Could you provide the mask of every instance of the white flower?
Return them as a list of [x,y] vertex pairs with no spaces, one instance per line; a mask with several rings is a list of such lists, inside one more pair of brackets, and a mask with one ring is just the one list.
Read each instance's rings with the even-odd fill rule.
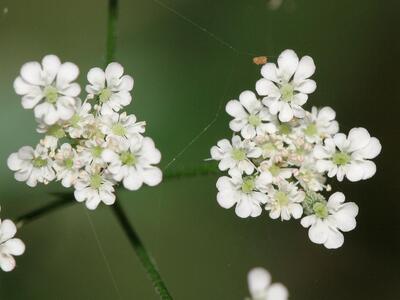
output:
[[336,113],[332,108],[328,107],[324,107],[319,110],[315,107],[312,107],[311,113],[307,112],[305,118],[301,119],[302,126],[300,127],[304,134],[306,140],[311,143],[315,143],[319,142],[323,139],[337,133],[339,129],[338,123],[335,119]]
[[299,117],[304,117],[304,112],[301,106],[306,103],[309,94],[315,91],[316,87],[316,82],[308,78],[315,73],[315,66],[312,58],[308,56],[302,57],[300,61],[294,50],[284,50],[278,58],[278,67],[273,63],[267,63],[261,68],[261,73],[264,78],[260,79],[256,84],[256,89],[259,95],[266,96],[263,100],[264,104],[269,107],[271,114],[275,115],[279,113],[279,120],[283,122],[289,122],[294,116]]
[[35,187],[38,181],[46,184],[51,181],[55,178],[55,173],[52,167],[53,163],[52,159],[48,156],[48,149],[39,144],[35,149],[29,146],[24,146],[17,152],[10,155],[7,161],[7,165],[11,170],[17,172],[13,175],[17,181],[26,181],[27,185],[31,187]]
[[114,113],[109,114],[101,117],[101,131],[109,137],[118,139],[122,138],[126,138],[128,139],[135,135],[139,134],[139,135],[145,132],[145,128],[146,122],[136,122],[136,118],[134,114],[128,115],[124,111],[122,114]]
[[87,78],[90,84],[86,86],[86,90],[89,94],[98,96],[99,103],[102,104],[101,110],[101,114],[109,114],[114,111],[118,112],[123,107],[129,105],[132,99],[130,93],[133,87],[134,82],[132,77],[128,75],[123,75],[124,69],[119,63],[113,62],[108,65],[104,71],[97,67],[90,69],[87,75]]
[[273,219],[281,218],[281,220],[290,220],[292,216],[293,218],[298,219],[302,216],[303,210],[301,203],[304,199],[305,195],[303,191],[299,190],[294,184],[286,181],[280,181],[277,183],[278,189],[272,186],[269,187],[267,197],[267,203],[265,209],[270,211],[269,216]]
[[287,150],[286,152],[282,139],[275,134],[262,134],[262,135],[255,136],[254,141],[257,145],[262,151],[262,157],[270,159],[273,162],[279,162],[283,160],[284,156],[288,155],[287,154]]
[[22,66],[20,75],[14,82],[14,88],[17,94],[22,96],[22,106],[26,109],[34,109],[34,113],[36,118],[48,125],[55,124],[59,119],[64,120],[71,118],[74,112],[75,98],[80,94],[80,86],[76,83],[72,83],[79,76],[79,69],[75,64],[68,62],[62,64],[57,56],[53,55],[48,55],[43,58],[41,65],[39,62],[28,62]]
[[289,295],[287,288],[283,284],[279,283],[275,283],[271,284],[271,276],[269,272],[263,268],[258,267],[251,270],[248,275],[248,283],[249,289],[251,296],[251,300],[287,300]]
[[92,165],[92,164],[101,166],[105,165],[105,162],[102,157],[102,154],[105,148],[107,148],[107,142],[101,139],[92,139],[90,140],[85,140],[83,144],[84,145],[78,145],[77,147],[77,151],[80,159],[84,164],[88,165]]
[[244,139],[251,139],[257,134],[264,132],[272,133],[276,131],[276,126],[272,123],[268,122],[271,121],[271,116],[267,108],[258,100],[253,92],[249,91],[244,91],[239,95],[239,100],[232,100],[227,103],[226,108],[227,113],[235,118],[229,123],[230,128],[235,132],[240,132]]
[[16,264],[15,260],[12,256],[18,256],[23,254],[25,250],[25,246],[23,242],[19,239],[14,237],[17,231],[15,224],[11,220],[5,219],[7,220],[0,220],[0,267],[3,271],[7,272],[11,271],[15,268]]
[[91,109],[90,103],[86,102],[82,103],[80,99],[78,99],[77,102],[74,115],[68,120],[68,126],[66,130],[69,134],[71,138],[82,138],[80,137],[88,138],[90,135],[90,124],[94,124],[94,115],[90,113]]
[[228,170],[232,171],[237,170],[242,173],[244,172],[248,175],[252,174],[255,168],[253,164],[250,160],[250,158],[257,158],[261,156],[262,150],[258,147],[254,143],[247,140],[242,141],[239,136],[232,136],[232,144],[226,139],[221,140],[216,144],[218,145],[211,148],[211,153],[212,159],[220,161],[219,164],[219,169],[223,171]]
[[267,173],[263,173],[259,176],[247,176],[243,177],[237,170],[230,173],[231,177],[224,176],[219,178],[216,185],[218,189],[217,201],[221,207],[228,209],[236,205],[235,212],[240,218],[256,217],[261,214],[262,210],[260,205],[266,203],[267,197],[261,190],[265,190],[272,180],[272,179]]
[[276,184],[280,181],[284,181],[292,177],[293,172],[292,168],[282,167],[277,164],[272,160],[266,160],[262,162],[261,162],[259,168],[261,172],[264,172],[269,173],[272,178],[272,183]]
[[329,249],[335,249],[341,247],[344,241],[344,235],[339,231],[347,232],[353,230],[356,226],[356,222],[355,218],[358,213],[358,207],[354,202],[344,203],[345,199],[344,193],[336,192],[330,196],[327,203],[317,202],[313,207],[314,214],[302,218],[301,223],[304,228],[310,227],[308,234],[311,241],[317,244],[324,244],[325,247]]
[[316,191],[320,191],[324,189],[325,185],[324,184],[326,180],[326,179],[322,174],[317,171],[315,165],[315,161],[313,160],[308,160],[301,165],[299,169],[296,169],[295,176],[295,177],[303,188],[306,190]]
[[382,147],[378,139],[374,137],[371,137],[367,130],[363,128],[354,128],[349,131],[348,137],[342,133],[338,133],[332,138],[325,139],[324,146],[320,145],[316,145],[313,153],[317,160],[316,167],[319,172],[327,172],[328,177],[333,177],[336,175],[338,180],[342,181],[345,175],[350,181],[356,181],[368,179],[374,175],[376,171],[376,164],[368,159],[374,159],[380,152]]
[[155,148],[153,140],[148,137],[142,137],[137,135],[126,141],[121,140],[119,144],[119,149],[118,153],[114,152],[109,149],[105,149],[102,155],[103,159],[107,162],[109,162],[108,170],[113,178],[117,181],[122,181],[125,188],[132,190],[138,190],[144,183],[150,186],[158,185],[162,180],[162,174],[161,170],[153,165],[159,163],[161,159],[161,154],[159,150]]
[[61,180],[61,184],[65,187],[71,187],[75,182],[79,175],[79,170],[84,166],[83,162],[79,158],[75,150],[69,143],[63,143],[58,150],[55,156],[54,166],[53,166],[56,172],[57,180]]
[[87,171],[82,171],[79,176],[74,186],[75,188],[74,194],[75,198],[78,202],[85,202],[87,208],[91,210],[96,209],[98,205],[102,202],[107,205],[112,205],[115,201],[115,196],[114,191],[113,182],[108,179],[104,173],[100,173],[96,171],[91,170]]

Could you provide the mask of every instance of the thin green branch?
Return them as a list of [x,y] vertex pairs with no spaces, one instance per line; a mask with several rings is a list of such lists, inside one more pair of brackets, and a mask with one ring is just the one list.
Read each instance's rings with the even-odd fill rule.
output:
[[108,9],[107,35],[106,48],[106,65],[114,60],[115,56],[116,49],[117,33],[117,29],[116,24],[117,26],[118,10],[118,0],[109,0]]
[[115,214],[120,224],[129,240],[146,272],[153,284],[153,286],[161,299],[166,300],[171,300],[173,299],[163,281],[154,261],[144,246],[139,236],[135,231],[133,226],[131,225],[127,216],[117,201],[112,207],[113,211]]

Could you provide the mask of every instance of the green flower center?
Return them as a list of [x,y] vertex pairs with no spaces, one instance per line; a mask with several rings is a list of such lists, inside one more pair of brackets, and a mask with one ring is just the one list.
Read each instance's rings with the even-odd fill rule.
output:
[[100,157],[103,151],[103,150],[100,146],[96,146],[91,149],[91,153],[93,157],[98,158]]
[[56,124],[50,127],[47,132],[48,135],[53,136],[57,138],[62,138],[66,136],[64,129],[60,126],[60,125]]
[[272,143],[268,143],[270,142],[266,143],[265,143],[261,146],[264,151],[268,152],[272,152],[276,150],[276,146]]
[[314,136],[318,134],[317,127],[314,123],[312,123],[308,125],[304,131],[305,135],[309,136],[311,136],[309,137]]
[[292,128],[289,124],[285,123],[283,123],[279,125],[279,132],[282,134],[287,135],[291,133],[292,129]]
[[283,101],[288,102],[292,101],[294,94],[294,89],[292,85],[293,84],[288,83],[284,83],[280,88],[280,90],[282,98]]
[[332,160],[336,165],[345,165],[350,162],[351,158],[350,157],[347,153],[343,152],[337,152],[333,155]]
[[46,159],[43,159],[39,157],[32,159],[32,163],[35,168],[40,168],[46,166],[48,162],[47,161]]
[[275,193],[275,199],[280,206],[287,206],[288,202],[289,204],[289,199],[286,193],[282,192],[283,191],[279,191]]
[[126,134],[126,130],[122,124],[121,123],[117,123],[113,125],[111,129],[113,133],[114,134],[120,136],[124,136]]
[[132,166],[136,164],[137,160],[136,156],[133,153],[129,152],[124,152],[120,155],[120,159],[121,161],[124,165]]
[[56,103],[58,96],[58,91],[55,87],[51,86],[46,86],[43,92],[46,101],[53,104]]
[[234,149],[231,154],[232,158],[237,161],[241,161],[245,159],[246,157],[246,153],[241,149]]
[[252,177],[248,177],[243,180],[243,181],[241,189],[242,189],[242,192],[246,193],[250,193],[254,190],[255,186],[255,182],[253,178]]
[[315,202],[313,206],[313,210],[315,214],[318,218],[324,219],[325,218],[329,215],[328,210],[328,209],[325,203],[319,202]]
[[78,127],[78,123],[81,119],[81,118],[78,114],[74,114],[70,120],[71,121],[69,121],[72,126],[74,127]]
[[274,177],[277,176],[280,172],[281,168],[278,166],[274,164],[269,168],[269,170],[273,177],[274,175]]
[[96,175],[91,176],[90,181],[90,187],[94,189],[99,189],[102,183],[102,176],[98,174],[94,174]]
[[64,160],[65,167],[68,169],[72,169],[73,165],[73,160],[72,158],[68,158]]
[[102,103],[107,102],[110,98],[112,94],[112,92],[109,88],[105,88],[100,92],[99,97],[99,101]]
[[261,120],[259,116],[254,115],[250,115],[248,118],[248,120],[249,124],[255,126],[255,127],[261,124]]

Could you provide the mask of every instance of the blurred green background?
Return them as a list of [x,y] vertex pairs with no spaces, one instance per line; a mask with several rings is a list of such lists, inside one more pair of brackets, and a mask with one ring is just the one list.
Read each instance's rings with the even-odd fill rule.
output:
[[[267,55],[273,62],[283,49],[292,48],[301,56],[307,54],[313,57],[317,66],[316,80],[318,87],[305,107],[330,105],[335,109],[343,133],[356,126],[364,127],[381,140],[383,151],[376,161],[379,172],[370,180],[351,184],[347,182],[333,186],[361,207],[356,230],[346,234],[344,246],[334,252],[309,242],[306,231],[295,221],[282,223],[268,219],[267,214],[255,219],[238,219],[233,211],[220,208],[216,202],[216,175],[167,181],[156,188],[144,188],[137,192],[122,192],[120,201],[147,247],[153,254],[164,279],[175,299],[242,299],[248,295],[246,277],[247,271],[256,266],[266,267],[273,275],[274,281],[283,282],[290,290],[292,300],[369,299],[400,299],[399,252],[400,248],[398,163],[399,113],[398,77],[399,63],[399,2],[374,0],[332,1],[285,0],[281,1],[175,0],[121,0],[118,27],[117,59],[135,79],[134,100],[128,110],[147,122],[147,134],[154,138],[163,155],[163,167],[169,162],[217,116],[216,122],[169,166],[171,170],[200,165],[209,155],[209,148],[221,138],[229,136],[228,117],[223,110],[218,114],[218,107],[247,89],[253,89],[260,69],[251,62],[253,55]],[[17,259],[18,267],[11,273],[0,273],[0,300],[18,299],[158,299],[139,262],[110,209],[104,206],[90,213],[81,204],[74,204],[23,227],[18,234],[27,244],[27,252]],[[85,85],[85,73],[93,66],[103,66],[108,1],[0,0],[0,133],[1,217],[13,218],[54,200],[48,193],[62,190],[58,184],[32,189],[14,180],[6,165],[7,155],[24,145],[35,145],[38,139],[32,112],[22,109],[19,97],[13,93],[12,83],[24,61],[39,60],[47,53],[58,54],[62,60],[75,62],[81,69],[80,84]],[[175,9],[183,18],[164,8],[163,3]],[[192,25],[188,19],[200,25],[204,30]]]

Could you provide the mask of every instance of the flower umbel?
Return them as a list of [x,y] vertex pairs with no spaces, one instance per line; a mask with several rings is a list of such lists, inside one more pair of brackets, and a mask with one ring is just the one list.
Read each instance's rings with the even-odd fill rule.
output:
[[17,152],[10,155],[7,162],[10,169],[14,171],[16,180],[25,182],[33,188],[39,183],[46,184],[54,180],[60,181],[64,187],[74,187],[76,200],[85,203],[89,209],[94,209],[101,203],[108,205],[115,203],[115,187],[120,181],[127,189],[137,190],[144,184],[155,186],[162,181],[162,172],[156,165],[162,159],[151,138],[142,136],[145,132],[145,122],[137,122],[135,115],[119,111],[131,102],[131,91],[133,87],[133,77],[123,74],[123,67],[115,62],[109,64],[104,71],[99,68],[92,68],[87,75],[89,83],[86,87],[88,95],[83,102],[78,98],[80,91],[79,85],[72,82],[78,78],[79,71],[77,66],[71,63],[62,63],[54,54],[43,57],[42,64],[35,62],[26,63],[22,68],[20,77],[15,80],[14,85],[17,94],[22,95],[22,104],[24,108],[34,108],[35,116],[39,124],[37,131],[46,135],[35,148],[24,146]]
[[354,202],[344,203],[344,195],[339,192],[333,193],[326,202],[324,194],[331,191],[330,178],[335,177],[341,182],[345,177],[352,182],[372,178],[376,171],[376,165],[372,161],[380,152],[382,147],[378,139],[371,136],[365,128],[352,128],[347,136],[340,132],[335,112],[331,107],[313,108],[309,112],[302,107],[308,101],[308,95],[316,90],[316,82],[309,78],[315,73],[315,65],[312,57],[304,56],[300,60],[294,50],[285,50],[279,55],[277,65],[269,62],[262,66],[261,73],[263,77],[255,83],[258,95],[248,90],[241,93],[238,100],[230,100],[226,106],[227,113],[234,118],[229,124],[233,134],[232,142],[226,139],[221,140],[211,148],[211,158],[219,162],[218,166],[221,171],[227,171],[230,176],[223,176],[217,180],[218,193],[217,200],[220,206],[227,208],[235,207],[236,214],[241,218],[261,216],[263,208],[269,212],[270,218],[283,220],[300,219],[303,227],[309,227],[309,237],[314,243],[323,244],[326,248],[333,249],[342,246],[344,239],[342,232],[346,232],[355,228],[358,208]]

